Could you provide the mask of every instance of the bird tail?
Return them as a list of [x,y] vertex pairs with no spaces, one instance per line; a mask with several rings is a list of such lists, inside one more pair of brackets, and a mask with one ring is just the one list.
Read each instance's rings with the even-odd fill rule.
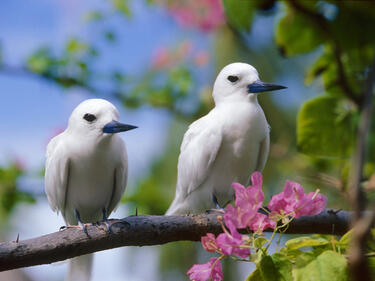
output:
[[176,197],[173,201],[172,203],[165,214],[166,216],[170,216],[177,215],[185,214],[188,212],[185,212],[183,205]]
[[89,255],[84,255],[80,256],[70,259],[69,263],[69,267],[67,275],[65,279],[65,281],[89,281],[91,277],[92,266],[93,262],[93,254],[87,254]]

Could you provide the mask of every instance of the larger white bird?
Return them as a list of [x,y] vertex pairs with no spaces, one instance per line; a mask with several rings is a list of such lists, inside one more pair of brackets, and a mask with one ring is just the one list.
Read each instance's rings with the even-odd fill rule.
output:
[[[116,133],[136,128],[135,126],[124,124],[118,122],[119,114],[114,105],[104,99],[90,99],[84,101],[75,108],[70,117],[67,129],[62,133],[52,139],[47,146],[45,177],[45,189],[51,209],[61,213],[68,226],[80,224],[85,229],[84,223],[96,222],[102,219],[107,220],[107,216],[112,212],[119,202],[125,190],[127,179],[128,163],[125,143]],[[92,255],[85,255],[70,260],[69,270],[66,280],[74,280],[81,281],[90,279],[92,263]]]
[[184,136],[180,151],[178,163],[178,175],[175,198],[166,214],[172,215],[201,212],[226,203],[234,199],[234,192],[230,185],[234,182],[238,182],[245,185],[249,183],[251,173],[255,171],[262,171],[267,160],[269,149],[269,137],[270,129],[262,109],[257,100],[257,93],[287,88],[285,87],[260,81],[257,70],[249,64],[241,63],[232,63],[222,69],[214,83],[213,92],[215,107],[205,116],[192,123]]

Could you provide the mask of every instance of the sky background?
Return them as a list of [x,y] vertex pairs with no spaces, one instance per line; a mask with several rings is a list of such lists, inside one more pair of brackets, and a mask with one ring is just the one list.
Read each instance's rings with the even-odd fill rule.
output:
[[[48,45],[56,49],[74,35],[95,42],[100,30],[110,29],[119,33],[119,40],[114,47],[105,43],[98,45],[104,55],[96,67],[102,70],[117,68],[125,70],[130,73],[139,73],[149,66],[154,52],[159,46],[171,46],[182,40],[191,41],[195,49],[211,51],[213,43],[213,35],[194,29],[181,28],[164,8],[144,5],[144,1],[132,1],[131,9],[133,14],[129,20],[120,15],[97,25],[87,25],[82,18],[87,12],[97,8],[106,10],[108,6],[102,1],[76,0],[3,0],[0,9],[0,39],[3,55],[10,66],[20,66],[28,55],[34,50],[42,45]],[[23,186],[40,195],[43,191],[43,181],[35,177],[44,166],[45,149],[49,139],[66,126],[72,110],[83,100],[93,97],[91,93],[75,89],[67,90],[31,75],[0,73],[0,164],[5,164],[15,158],[19,159],[30,173]],[[122,135],[127,145],[129,160],[129,181],[130,185],[147,172],[152,160],[164,151],[171,117],[168,111],[146,107],[136,110],[125,110],[116,100],[111,100],[120,110],[120,121],[140,127]],[[93,276],[93,280],[125,280],[153,280],[158,270],[158,254],[157,247],[144,247],[136,251],[132,248],[123,248],[102,252],[96,254]],[[20,204],[13,215],[8,240],[13,240],[20,232],[20,239],[26,239],[55,231],[64,224],[62,218],[51,211],[45,197],[39,196],[36,205]],[[303,84],[303,74],[288,68],[287,74],[277,77],[277,81],[269,81],[289,86],[288,92],[282,95],[272,95],[279,105],[285,107],[298,105],[311,96],[314,89],[306,90]],[[256,48],[261,48],[273,38],[274,17],[257,16],[248,39]],[[64,263],[33,267],[24,269],[36,280],[61,280],[68,264]],[[215,69],[211,63],[206,66],[196,70],[198,83],[212,84],[216,76]],[[114,216],[123,217],[132,212],[122,205]],[[243,278],[250,272],[251,268],[245,267]],[[256,66],[261,76],[261,66]],[[143,270],[146,263],[148,270]]]

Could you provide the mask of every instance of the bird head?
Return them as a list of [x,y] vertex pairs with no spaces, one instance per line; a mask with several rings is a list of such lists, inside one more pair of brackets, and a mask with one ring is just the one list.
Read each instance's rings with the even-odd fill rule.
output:
[[116,133],[131,130],[137,128],[136,126],[125,124],[118,122],[119,114],[115,106],[111,103],[103,99],[88,99],[79,104],[72,113],[69,120],[68,130],[76,134],[83,135],[101,137],[108,137]]
[[216,79],[213,90],[213,95],[215,102],[246,99],[247,100],[255,97],[259,93],[267,91],[272,91],[287,88],[287,87],[275,84],[267,83],[260,80],[257,70],[252,66],[248,64],[244,63],[233,63],[226,66],[221,70]]

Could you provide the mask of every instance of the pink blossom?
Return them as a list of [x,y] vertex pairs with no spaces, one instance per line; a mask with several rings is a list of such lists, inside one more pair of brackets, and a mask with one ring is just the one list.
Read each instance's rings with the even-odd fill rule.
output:
[[189,276],[190,280],[199,281],[205,281],[211,279],[214,281],[219,281],[223,280],[223,276],[221,263],[219,259],[217,258],[211,258],[208,263],[204,264],[196,264],[194,265],[189,269],[187,273]]
[[276,221],[269,219],[270,218],[266,215],[259,213],[257,213],[255,217],[251,220],[249,224],[249,228],[255,232],[263,232],[264,229],[270,228],[274,229],[276,225]]
[[309,215],[309,216],[318,214],[322,212],[326,205],[327,199],[327,197],[319,193],[311,192],[304,196],[304,198],[297,203],[295,211],[296,215],[295,217],[297,218],[301,216],[305,216]]
[[232,225],[236,227],[237,228],[246,228],[249,224],[255,215],[256,215],[257,211],[250,207],[250,208],[246,209],[239,207],[233,207],[232,205],[228,205],[225,210],[225,212],[223,216],[226,224],[227,226]]
[[204,66],[208,63],[210,59],[209,54],[205,51],[201,51],[197,53],[194,59],[195,66],[196,65],[200,67]]
[[157,49],[152,58],[152,67],[156,69],[160,69],[165,67],[170,63],[171,59],[169,52],[166,48],[160,48],[158,49]]
[[168,2],[168,8],[171,14],[176,20],[180,25],[190,27],[196,27],[204,31],[210,31],[225,23],[225,15],[223,6],[221,0],[201,0],[199,1],[181,0],[178,1],[172,1]]
[[205,250],[209,252],[215,252],[219,250],[219,249],[216,243],[216,239],[215,235],[211,233],[207,233],[206,236],[201,237],[201,242]]
[[311,215],[320,213],[324,208],[326,204],[327,199],[324,195],[318,194],[313,193],[305,194],[303,187],[299,184],[288,180],[284,186],[284,188],[282,192],[272,197],[271,201],[269,202],[268,207],[272,212],[284,215],[287,214],[293,216],[297,218],[301,216],[307,215]]
[[222,250],[223,254],[228,255],[237,255],[244,258],[248,257],[250,254],[250,249],[245,247],[242,246],[244,246],[244,242],[241,234],[239,234],[235,227],[232,224],[230,228],[230,233],[224,232],[226,233],[221,233],[217,238],[216,240],[218,247]]
[[252,185],[246,188],[238,183],[233,183],[232,186],[235,191],[235,202],[236,206],[246,209],[252,208],[254,210],[258,210],[262,205],[264,198],[264,194],[262,190],[262,176],[260,172],[255,172],[251,175]]
[[192,50],[193,49],[193,45],[191,41],[186,40],[182,42],[181,42],[176,49],[176,51],[175,53],[176,59],[183,59],[187,57]]

